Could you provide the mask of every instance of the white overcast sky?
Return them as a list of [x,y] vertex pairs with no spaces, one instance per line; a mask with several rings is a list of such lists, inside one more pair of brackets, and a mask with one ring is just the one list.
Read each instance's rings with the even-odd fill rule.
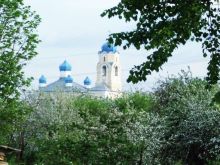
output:
[[[59,65],[66,59],[72,66],[72,75],[76,83],[83,84],[84,77],[88,76],[92,79],[93,85],[95,84],[96,74],[96,65],[98,61],[98,52],[105,41],[109,33],[131,30],[135,27],[134,23],[127,24],[121,20],[116,18],[112,19],[105,18],[101,18],[100,15],[103,11],[118,4],[120,0],[65,0],[61,1],[55,0],[25,0],[25,4],[28,5],[39,14],[42,19],[42,21],[38,29],[39,36],[42,41],[38,47],[39,55],[29,62],[25,70],[26,76],[31,76],[35,79],[32,84],[32,88],[36,89],[38,86],[38,79],[43,73],[46,77],[49,84],[59,78]],[[173,74],[177,74],[182,69],[186,70],[189,65],[194,76],[205,77],[207,65],[207,60],[202,57],[201,45],[190,42],[176,50],[173,56],[166,65],[162,67],[163,70],[150,76],[146,82],[142,82],[135,86],[126,83],[129,71],[134,65],[141,64],[149,53],[143,50],[139,51],[132,48],[126,51],[119,47],[118,48],[121,56],[122,72],[122,80],[124,89],[138,88],[142,88],[149,91],[155,84],[155,82],[158,78]]]

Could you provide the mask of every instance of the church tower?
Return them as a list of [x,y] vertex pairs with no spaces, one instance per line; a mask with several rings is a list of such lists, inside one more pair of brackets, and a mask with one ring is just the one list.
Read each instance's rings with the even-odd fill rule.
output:
[[99,61],[97,65],[97,73],[96,86],[103,86],[103,85],[109,88],[111,92],[112,91],[120,91],[122,90],[121,79],[121,67],[120,63],[119,54],[116,49],[112,44],[106,43],[101,47],[101,51],[99,51]]

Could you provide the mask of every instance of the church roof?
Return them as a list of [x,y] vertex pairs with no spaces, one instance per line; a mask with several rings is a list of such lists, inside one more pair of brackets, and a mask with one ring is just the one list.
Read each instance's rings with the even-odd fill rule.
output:
[[108,42],[104,44],[103,44],[101,48],[101,52],[105,52],[108,53],[113,52],[111,53],[116,53],[117,49],[116,48],[113,44],[109,44]]
[[71,71],[72,69],[71,65],[65,60],[59,67],[59,70],[62,71]]
[[91,91],[110,91],[110,89],[104,84],[101,84],[97,85],[94,87],[89,90]]
[[65,78],[61,78],[56,81],[50,84],[43,88],[41,88],[41,91],[46,92],[60,92],[58,91],[65,92],[87,92],[87,89],[81,85],[77,83],[73,82],[71,87],[67,87],[65,84]]

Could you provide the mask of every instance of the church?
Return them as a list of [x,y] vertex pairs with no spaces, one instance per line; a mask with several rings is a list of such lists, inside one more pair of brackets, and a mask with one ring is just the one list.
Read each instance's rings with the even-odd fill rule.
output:
[[98,52],[99,58],[96,69],[96,80],[95,85],[93,88],[91,85],[92,80],[87,76],[84,80],[82,84],[73,81],[71,64],[67,61],[66,60],[59,66],[60,76],[57,81],[48,84],[46,78],[43,74],[39,79],[39,89],[41,92],[45,92],[49,93],[54,92],[66,92],[79,93],[88,94],[94,96],[106,98],[115,98],[120,96],[121,94],[122,89],[121,76],[121,66],[120,62],[119,53],[116,48],[116,47],[111,44],[107,43],[106,43],[104,44],[103,44],[100,51]]

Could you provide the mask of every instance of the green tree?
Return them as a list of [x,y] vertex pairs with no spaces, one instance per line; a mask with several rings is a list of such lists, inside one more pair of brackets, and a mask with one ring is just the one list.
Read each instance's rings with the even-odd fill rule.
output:
[[210,56],[210,61],[208,67],[208,74],[207,79],[210,84],[215,84],[219,80],[220,62],[220,47],[219,49],[220,41],[220,9],[217,4],[219,0],[180,0],[176,1],[166,0],[121,0],[121,2],[116,6],[103,12],[101,16],[107,16],[111,18],[117,15],[120,19],[124,18],[126,22],[134,21],[136,24],[136,29],[128,32],[114,33],[110,35],[109,42],[114,42],[116,46],[123,44],[123,49],[129,48],[132,44],[136,49],[140,49],[142,46],[147,50],[153,50],[153,53],[148,56],[146,61],[140,65],[135,67],[130,71],[130,75],[128,78],[128,82],[136,83],[142,80],[146,81],[146,76],[151,74],[154,71],[158,71],[163,64],[168,61],[168,58],[172,56],[173,51],[180,45],[184,45],[189,40],[197,41],[202,43],[203,57]]
[[[149,112],[150,105],[152,101],[147,94],[134,93],[136,94],[127,95],[117,100],[111,100],[101,99],[84,96],[75,96],[58,94],[56,95],[43,95],[34,99],[30,102],[32,107],[34,105],[34,110],[24,126],[25,128],[25,156],[26,164],[42,163],[50,165],[51,164],[126,164],[136,164],[134,163],[144,164],[153,162],[152,155],[148,150],[152,151],[153,149],[157,149],[160,143],[159,138],[162,133],[161,120],[158,115]],[[144,101],[142,105],[132,105],[133,100]]]
[[191,164],[200,165],[207,164],[209,161],[219,159],[220,147],[220,112],[218,108],[213,104],[212,105],[212,100],[216,91],[206,89],[207,82],[197,78],[192,77],[189,72],[184,72],[178,77],[170,77],[165,80],[160,82],[158,88],[155,89],[155,95],[157,102],[157,109],[162,118],[165,120],[165,127],[164,134],[160,150],[158,156],[162,164],[173,164],[179,160],[185,164]]
[[5,132],[8,132],[9,130],[14,131],[11,127],[23,114],[22,110],[18,104],[19,97],[23,86],[29,85],[31,78],[25,78],[23,70],[24,66],[26,65],[28,60],[32,59],[37,53],[36,51],[36,47],[39,42],[38,37],[36,33],[36,29],[40,21],[40,17],[30,10],[30,7],[24,5],[22,0],[0,0],[0,105],[0,123],[1,127],[0,134],[0,139],[4,137]]

